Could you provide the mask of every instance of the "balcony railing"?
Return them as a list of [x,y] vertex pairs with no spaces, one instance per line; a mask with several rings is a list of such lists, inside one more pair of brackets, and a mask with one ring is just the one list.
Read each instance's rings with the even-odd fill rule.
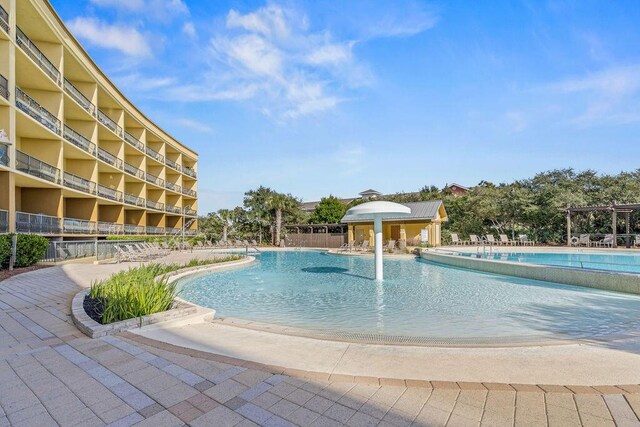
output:
[[156,160],[161,163],[164,163],[164,156],[160,154],[160,153],[149,147],[146,147],[146,154]]
[[0,165],[3,166],[9,166],[8,146],[3,144],[0,144]]
[[145,179],[145,172],[141,170],[136,167],[125,162],[124,165],[124,171],[141,179]]
[[98,221],[97,226],[98,234],[103,235],[119,235],[124,234],[124,225],[108,222]]
[[167,158],[165,158],[165,164],[175,170],[180,171],[182,170],[181,166],[174,161],[171,160]]
[[182,194],[185,195],[195,198],[197,194],[196,191],[189,189],[183,187],[182,190]]
[[192,236],[197,235],[198,231],[193,229],[187,229],[189,230],[185,230],[185,235]]
[[107,151],[100,147],[98,147],[97,156],[99,159],[119,169],[123,170],[123,161]]
[[135,195],[128,193],[124,193],[124,199],[125,203],[132,205],[141,207],[145,207],[146,206],[144,198],[135,196]]
[[181,214],[181,208],[173,205],[166,204],[165,207],[165,211],[169,213],[172,213]]
[[7,11],[0,5],[0,27],[2,27],[8,34],[9,30],[9,16]]
[[196,173],[194,169],[190,167],[184,166],[183,167],[183,173],[193,178],[196,178]]
[[146,203],[147,208],[151,209],[160,210],[164,210],[164,205],[163,203],[149,200],[147,200]]
[[94,104],[84,95],[68,80],[64,78],[64,89],[66,93],[78,103],[81,107],[87,111],[90,115],[95,116],[96,112],[96,108]]
[[165,181],[163,179],[151,174],[147,173],[146,176],[146,181],[153,184],[157,185],[161,187],[164,187],[164,183]]
[[61,184],[61,173],[59,169],[51,165],[33,157],[16,149],[16,169],[20,171],[28,174],[48,181],[57,184]]
[[188,216],[197,216],[197,211],[191,208],[184,208],[184,214]]
[[21,30],[20,28],[16,28],[16,43],[52,80],[54,80],[57,85],[61,85],[61,76],[59,71],[53,64]]
[[1,96],[8,100],[9,98],[8,80],[2,75],[0,75],[0,96]]
[[61,218],[40,214],[35,214],[20,212],[16,212],[16,232],[19,233],[48,234],[62,234],[62,220]]
[[167,181],[165,182],[165,186],[168,190],[169,189],[178,193],[182,193],[181,192],[182,187],[176,184]]
[[145,233],[145,227],[143,226],[138,226],[129,224],[125,224],[124,227],[124,233],[130,235],[141,235]]
[[123,137],[123,132],[122,128],[109,117],[105,113],[98,109],[97,112],[97,117],[98,121],[108,128],[120,137]]
[[0,233],[7,233],[9,229],[8,216],[8,211],[6,210],[0,210]]
[[16,87],[16,106],[21,110],[56,134],[60,135],[61,131],[61,123],[59,119],[43,107],[36,101],[18,87]]
[[96,222],[78,219],[64,218],[64,230],[63,228],[65,234],[96,234],[97,230],[97,226]]
[[75,131],[65,124],[64,127],[64,134],[63,132],[64,139],[68,141],[79,148],[85,151],[89,154],[95,156],[96,154],[96,145],[90,141],[85,137]]
[[112,200],[120,202],[124,201],[123,200],[123,192],[115,190],[100,184],[98,184],[97,191],[98,196]]
[[146,228],[146,233],[149,235],[164,235],[165,231],[166,230],[162,227],[148,226]]
[[144,144],[136,138],[127,132],[125,130],[124,135],[124,137],[125,141],[135,148],[143,152],[145,151],[144,146]]
[[64,186],[71,188],[87,193],[95,195],[97,186],[95,182],[90,181],[86,179],[65,171],[64,174]]

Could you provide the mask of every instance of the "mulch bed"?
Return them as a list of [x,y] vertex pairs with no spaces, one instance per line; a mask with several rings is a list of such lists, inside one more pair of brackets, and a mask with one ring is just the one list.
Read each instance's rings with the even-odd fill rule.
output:
[[48,265],[34,265],[29,267],[19,268],[14,268],[13,272],[6,269],[0,269],[0,281],[1,282],[11,277],[24,273],[41,269],[51,267]]
[[83,307],[88,316],[97,322],[103,325],[102,318],[102,314],[104,311],[104,301],[101,299],[94,299],[87,295],[83,302]]

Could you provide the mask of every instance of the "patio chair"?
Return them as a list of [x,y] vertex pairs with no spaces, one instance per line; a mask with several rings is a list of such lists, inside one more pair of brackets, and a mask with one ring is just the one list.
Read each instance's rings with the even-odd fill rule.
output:
[[516,244],[516,241],[509,239],[509,237],[505,234],[500,234],[499,236],[500,240],[500,244],[505,245],[512,245],[512,246]]
[[604,238],[596,242],[595,241],[595,246],[602,247],[613,247],[614,241],[613,234],[606,234]]
[[348,242],[347,243],[343,243],[337,250],[337,252],[344,252],[348,251],[350,252],[352,250],[353,244]]
[[394,240],[389,240],[387,243],[386,248],[388,252],[392,253],[395,251],[396,241]]
[[635,235],[633,246],[636,247],[640,246],[640,235]]
[[369,249],[369,240],[364,240],[361,245],[359,250],[362,251],[368,251]]
[[537,243],[533,240],[529,240],[527,235],[525,234],[520,234],[519,237],[519,243],[524,246],[532,246],[536,244]]
[[469,241],[465,241],[460,239],[457,233],[451,233],[451,241],[452,245],[465,245],[469,244]]
[[482,242],[478,237],[478,236],[474,234],[470,234],[469,236],[470,240],[470,243],[474,245],[478,245],[482,243]]
[[494,235],[490,234],[486,234],[488,235],[485,235],[485,240],[486,240],[488,244],[493,245],[497,245],[499,242],[495,240],[495,239]]
[[578,238],[575,245],[578,246],[583,246],[590,247],[593,243],[590,239],[590,234],[581,234]]

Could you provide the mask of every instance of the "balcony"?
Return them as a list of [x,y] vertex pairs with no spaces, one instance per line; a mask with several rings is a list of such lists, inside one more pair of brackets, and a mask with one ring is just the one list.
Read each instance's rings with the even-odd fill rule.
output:
[[9,32],[9,16],[7,11],[0,5],[0,27],[4,29],[8,34]]
[[184,231],[185,235],[192,236],[193,236],[197,235],[198,231],[197,230],[189,229]]
[[163,179],[151,174],[147,173],[146,176],[146,181],[150,183],[154,184],[161,187],[164,187],[164,183],[165,181]]
[[196,173],[194,169],[190,167],[184,166],[183,167],[183,173],[195,179],[196,177]]
[[94,104],[87,98],[68,80],[64,78],[64,91],[80,105],[84,109],[91,115],[95,117],[96,113],[96,108]]
[[191,216],[197,216],[197,211],[191,208],[187,208],[189,207],[185,208],[184,209],[184,215]]
[[62,220],[61,218],[40,214],[35,214],[20,212],[16,212],[16,233],[41,234],[62,234]]
[[16,42],[19,47],[46,73],[57,85],[61,85],[61,76],[59,71],[26,35],[22,32],[20,28],[16,28]]
[[182,169],[180,165],[173,161],[168,159],[165,159],[165,164],[171,168],[180,172]]
[[100,110],[98,108],[97,113],[97,117],[98,121],[117,135],[122,138],[123,136],[123,132],[122,128],[118,125],[113,120]]
[[134,195],[129,193],[124,193],[124,202],[128,204],[140,207],[144,207],[146,206],[145,199]]
[[96,183],[83,178],[73,174],[65,171],[64,174],[64,185],[67,187],[90,194],[95,195],[97,186]]
[[18,87],[16,87],[16,106],[21,110],[41,124],[49,129],[59,136],[61,132],[61,122],[56,116],[52,114]]
[[121,170],[123,169],[123,161],[107,151],[99,147],[98,146],[97,156],[99,159]]
[[124,233],[128,235],[141,235],[145,233],[145,227],[143,226],[138,226],[129,224],[125,224],[124,227]]
[[178,193],[181,193],[182,187],[178,185],[167,181],[166,183],[165,181],[165,187],[168,189]]
[[178,214],[178,215],[182,213],[181,208],[173,205],[167,205],[169,204],[165,205],[165,211],[168,213],[173,213]]
[[23,152],[16,150],[16,169],[22,172],[45,180],[57,184],[61,184],[61,173],[59,169],[53,166],[35,158]]
[[148,200],[146,202],[146,207],[150,209],[153,209],[163,211],[164,209],[164,203]]
[[91,155],[94,156],[96,155],[96,145],[83,136],[78,133],[65,124],[63,133],[64,139],[79,148]]
[[9,166],[8,146],[3,144],[0,144],[0,166]]
[[8,216],[8,211],[6,210],[0,210],[0,233],[7,233],[9,229]]
[[92,221],[82,220],[78,219],[64,218],[64,227],[63,229],[65,234],[96,234],[97,230],[96,222]]
[[103,235],[120,235],[124,234],[124,225],[110,222],[106,222],[98,221],[97,226],[98,234]]
[[149,147],[146,147],[146,153],[147,155],[161,163],[164,163],[164,156],[162,155],[158,152]]
[[9,98],[8,80],[4,76],[0,75],[0,96],[1,96],[8,100]]
[[145,151],[144,146],[144,144],[136,138],[127,132],[125,130],[124,135],[124,140],[129,144],[135,148],[143,152]]
[[197,194],[196,191],[189,189],[183,187],[182,190],[182,194],[188,196],[195,198]]
[[97,188],[97,192],[98,196],[111,200],[119,202],[123,202],[123,192],[112,189],[103,185],[98,184]]
[[166,230],[162,227],[148,226],[146,228],[146,234],[151,235],[164,235],[165,231]]
[[145,175],[144,171],[141,170],[132,165],[129,164],[125,162],[124,165],[124,171],[131,175],[135,176],[141,179],[145,179]]

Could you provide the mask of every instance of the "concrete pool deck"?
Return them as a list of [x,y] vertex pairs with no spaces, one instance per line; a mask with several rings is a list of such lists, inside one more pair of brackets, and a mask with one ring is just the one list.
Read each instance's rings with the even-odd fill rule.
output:
[[[82,335],[70,320],[71,297],[94,281],[134,264],[107,265],[69,264],[21,274],[0,283],[0,425],[149,425],[284,426],[379,425],[383,426],[496,425],[635,425],[640,424],[640,385],[635,377],[640,370],[640,350],[636,341],[538,348],[484,349],[471,353],[464,349],[430,349],[430,353],[419,354],[413,349],[376,346],[381,368],[400,374],[396,366],[414,365],[420,370],[429,368],[436,377],[426,381],[401,381],[384,378],[375,381],[365,346],[310,340],[305,344],[281,336],[218,324],[198,324],[192,333],[178,324],[166,324],[158,330],[220,353],[246,357],[261,351],[263,357],[288,357],[291,363],[311,371],[325,365],[327,372],[368,372],[366,379],[345,375],[322,375],[304,379],[299,371],[257,365],[209,353],[203,353],[139,336],[124,335],[94,339]],[[490,376],[519,379],[517,371],[533,371],[553,361],[557,376],[547,369],[548,382],[539,386],[490,382]],[[591,378],[590,368],[597,379],[604,380],[596,387],[581,386],[558,379]],[[458,381],[454,378],[471,378],[474,365],[487,367],[487,379],[476,382]],[[194,257],[207,257],[206,252],[173,254],[161,261],[184,262]],[[509,358],[520,361],[511,365],[514,370],[501,373],[502,361]],[[282,355],[295,348],[300,360]],[[334,367],[317,354],[323,353],[330,362],[342,353]],[[294,347],[278,347],[286,341]],[[592,365],[573,366],[584,362]]]

